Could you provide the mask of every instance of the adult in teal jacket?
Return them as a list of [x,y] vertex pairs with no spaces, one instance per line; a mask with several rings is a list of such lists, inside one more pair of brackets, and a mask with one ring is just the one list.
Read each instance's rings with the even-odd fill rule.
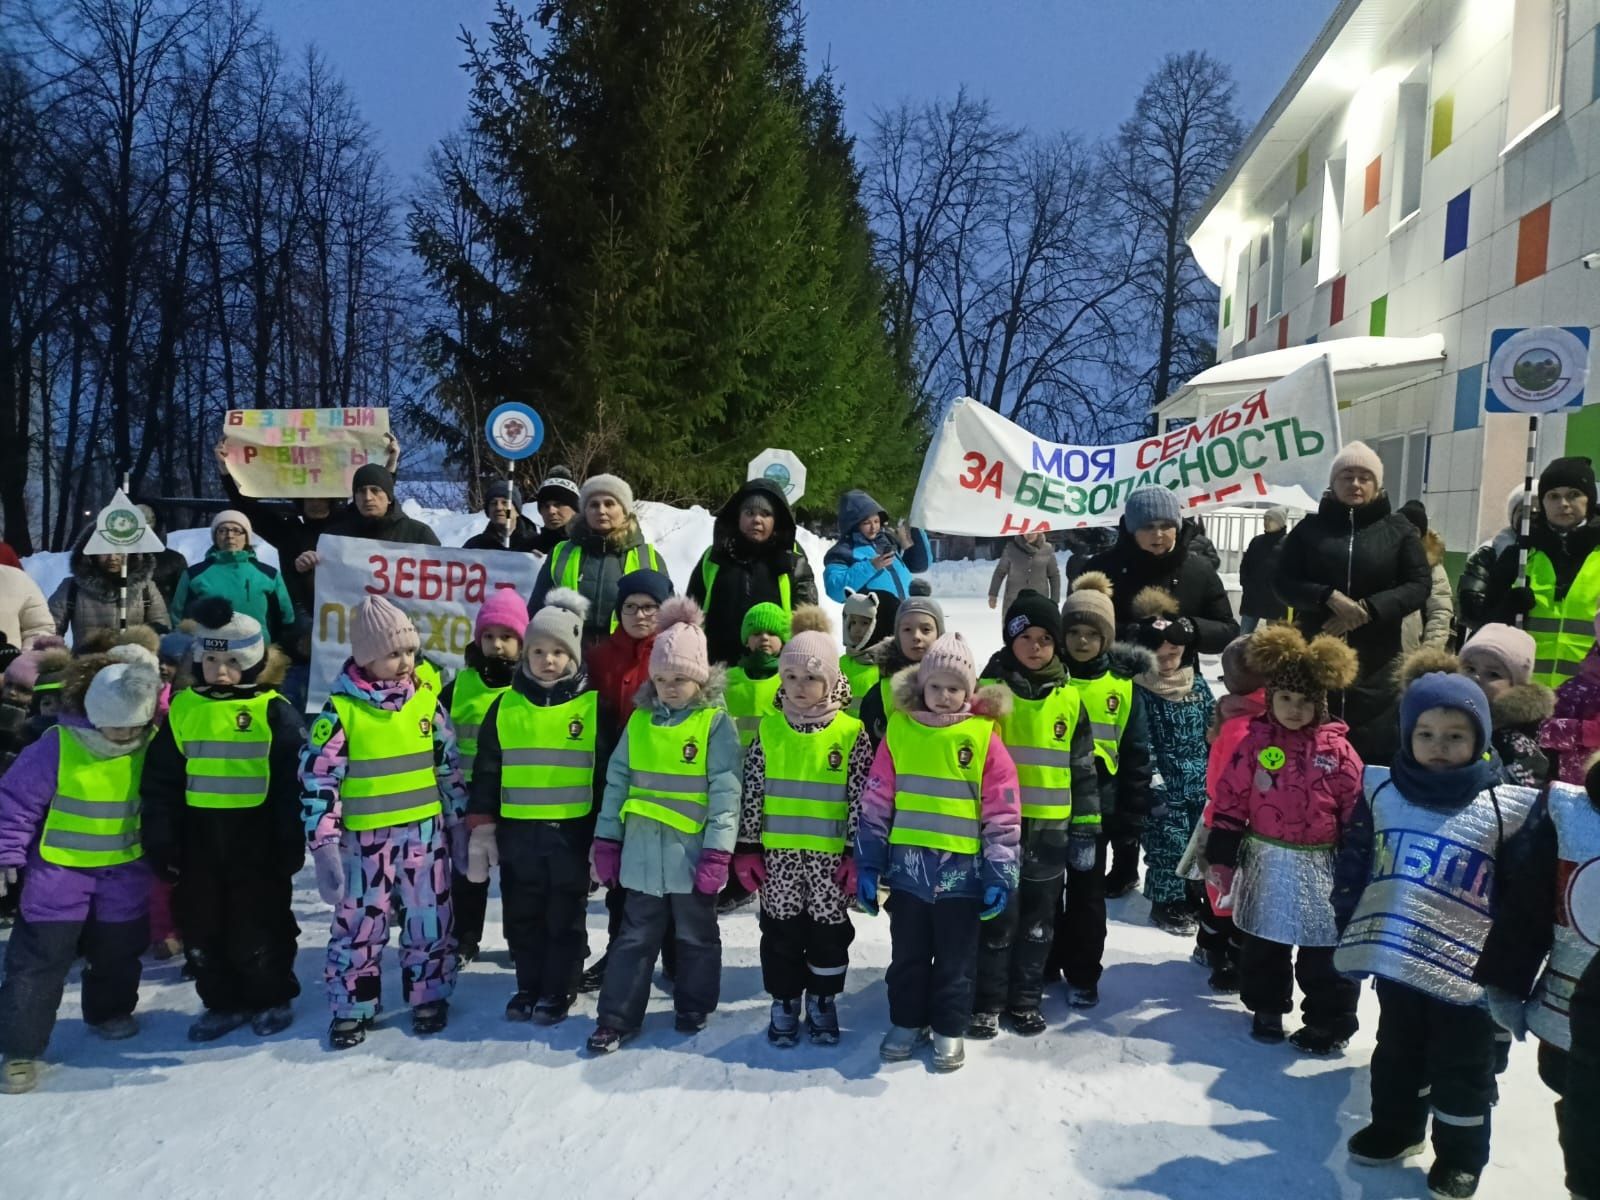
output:
[[258,621],[273,642],[283,641],[295,619],[295,610],[281,571],[257,561],[252,544],[253,531],[249,519],[240,511],[229,509],[217,513],[211,524],[213,547],[201,562],[188,567],[180,579],[172,604],[172,619],[175,626],[200,598],[213,595],[225,597],[237,612],[246,614]]
[[824,586],[829,598],[843,604],[847,590],[860,593],[872,590],[886,591],[904,600],[910,593],[912,575],[926,571],[932,563],[931,547],[925,532],[902,525],[890,527],[888,512],[863,490],[853,489],[841,495],[838,512],[839,539],[824,558]]

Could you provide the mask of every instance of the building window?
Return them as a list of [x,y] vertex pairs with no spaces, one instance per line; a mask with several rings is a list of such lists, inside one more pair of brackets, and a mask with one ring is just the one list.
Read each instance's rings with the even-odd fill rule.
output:
[[1399,86],[1397,98],[1395,162],[1391,201],[1391,225],[1398,225],[1419,210],[1421,202],[1427,116],[1427,69],[1425,65],[1420,70],[1420,78],[1415,74]]
[[1269,268],[1269,297],[1268,314],[1269,318],[1283,312],[1283,300],[1288,231],[1288,212],[1286,206],[1274,216],[1270,237],[1271,241]]
[[1516,0],[1512,37],[1512,58],[1507,120],[1507,149],[1511,148],[1560,109],[1565,67],[1568,18],[1568,0]]
[[1395,508],[1411,500],[1422,500],[1425,483],[1428,435],[1426,428],[1379,438],[1367,438],[1366,442],[1383,463],[1386,489],[1391,502]]
[[1323,187],[1322,210],[1317,280],[1320,285],[1339,275],[1344,205],[1346,158],[1341,154],[1325,162]]

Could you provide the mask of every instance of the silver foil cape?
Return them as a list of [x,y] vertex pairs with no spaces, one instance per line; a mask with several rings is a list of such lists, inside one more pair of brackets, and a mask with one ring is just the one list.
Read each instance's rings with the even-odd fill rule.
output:
[[1600,937],[1600,815],[1582,789],[1560,783],[1551,785],[1548,803],[1557,834],[1560,884],[1551,954],[1526,1010],[1529,1029],[1542,1040],[1564,1050],[1571,1050],[1569,1011],[1576,984],[1597,951],[1592,939]]
[[1262,939],[1288,945],[1330,948],[1339,942],[1332,903],[1334,851],[1330,848],[1295,848],[1247,836],[1242,845],[1235,887],[1233,919],[1240,930]]
[[1336,969],[1349,975],[1374,975],[1393,980],[1450,1003],[1473,1004],[1482,1001],[1483,989],[1471,979],[1489,929],[1496,859],[1502,845],[1521,828],[1538,794],[1534,789],[1501,784],[1484,791],[1459,809],[1437,810],[1410,802],[1390,783],[1388,768],[1368,767],[1363,784],[1372,809],[1375,841],[1372,874],[1333,958]]

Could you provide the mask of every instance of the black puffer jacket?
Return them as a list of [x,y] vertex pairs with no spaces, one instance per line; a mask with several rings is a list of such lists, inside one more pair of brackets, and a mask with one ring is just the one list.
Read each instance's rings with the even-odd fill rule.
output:
[[[1529,533],[1529,551],[1543,551],[1555,568],[1557,600],[1563,599],[1579,572],[1590,557],[1600,552],[1600,514],[1572,530],[1558,531],[1548,525],[1542,514],[1536,513],[1531,522]],[[1520,582],[1518,574],[1518,547],[1514,541],[1501,549],[1491,568],[1485,601],[1484,622],[1512,623],[1521,614],[1512,601],[1511,591]]]
[[[716,514],[712,546],[703,554],[689,582],[688,593],[704,609],[709,660],[725,665],[735,665],[745,650],[739,635],[744,615],[756,604],[781,602],[780,581],[784,574],[790,576],[791,607],[818,602],[817,586],[809,562],[797,548],[795,520],[780,487],[760,477],[743,484]],[[739,513],[747,497],[758,494],[764,496],[775,511],[772,538],[761,544],[749,542],[739,531]],[[708,597],[706,579],[714,571],[713,583]]]
[[1281,529],[1262,533],[1251,540],[1242,557],[1239,568],[1241,591],[1240,614],[1263,620],[1281,620],[1286,614],[1286,606],[1277,594],[1274,584],[1277,559],[1288,531]]
[[354,505],[349,505],[329,520],[322,532],[328,534],[405,544],[440,546],[439,540],[431,527],[420,521],[407,516],[395,501],[383,517],[368,518],[360,514]]
[[1350,741],[1366,763],[1390,763],[1398,744],[1396,663],[1401,651],[1403,617],[1421,609],[1431,590],[1432,572],[1417,531],[1406,518],[1392,511],[1386,494],[1355,510],[1341,504],[1331,493],[1324,496],[1317,512],[1306,517],[1286,537],[1276,566],[1275,589],[1283,601],[1295,609],[1295,623],[1309,640],[1332,617],[1326,603],[1335,589],[1366,605],[1373,619],[1344,637],[1360,658],[1358,680],[1343,693],[1330,696],[1330,710],[1350,726]]
[[1456,613],[1458,624],[1462,631],[1461,643],[1488,620],[1491,579],[1501,554],[1508,547],[1515,548],[1518,535],[1517,530],[1506,526],[1490,540],[1483,543],[1468,557],[1461,573],[1457,587]]
[[1224,586],[1212,562],[1194,545],[1203,535],[1198,524],[1186,524],[1180,529],[1174,550],[1158,559],[1140,548],[1132,534],[1122,529],[1115,547],[1084,562],[1076,558],[1069,561],[1069,574],[1074,579],[1087,571],[1102,571],[1113,583],[1112,598],[1118,625],[1118,639],[1131,642],[1135,637],[1135,621],[1131,610],[1134,599],[1143,588],[1154,587],[1170,593],[1178,602],[1180,616],[1187,618],[1196,626],[1197,638],[1185,655],[1191,665],[1198,653],[1217,654],[1238,635],[1239,628]]

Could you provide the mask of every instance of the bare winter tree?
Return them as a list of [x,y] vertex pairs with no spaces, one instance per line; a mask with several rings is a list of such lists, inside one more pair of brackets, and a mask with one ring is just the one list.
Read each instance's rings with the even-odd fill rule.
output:
[[1213,357],[1213,322],[1217,293],[1192,259],[1185,236],[1190,221],[1237,151],[1243,132],[1236,110],[1234,82],[1227,66],[1202,51],[1169,55],[1145,83],[1132,115],[1122,126],[1108,158],[1111,191],[1122,221],[1143,235],[1129,250],[1135,264],[1134,279],[1142,313],[1135,327],[1151,330],[1143,351],[1149,362],[1138,383],[1145,410],[1165,399],[1178,384],[1209,365]]

